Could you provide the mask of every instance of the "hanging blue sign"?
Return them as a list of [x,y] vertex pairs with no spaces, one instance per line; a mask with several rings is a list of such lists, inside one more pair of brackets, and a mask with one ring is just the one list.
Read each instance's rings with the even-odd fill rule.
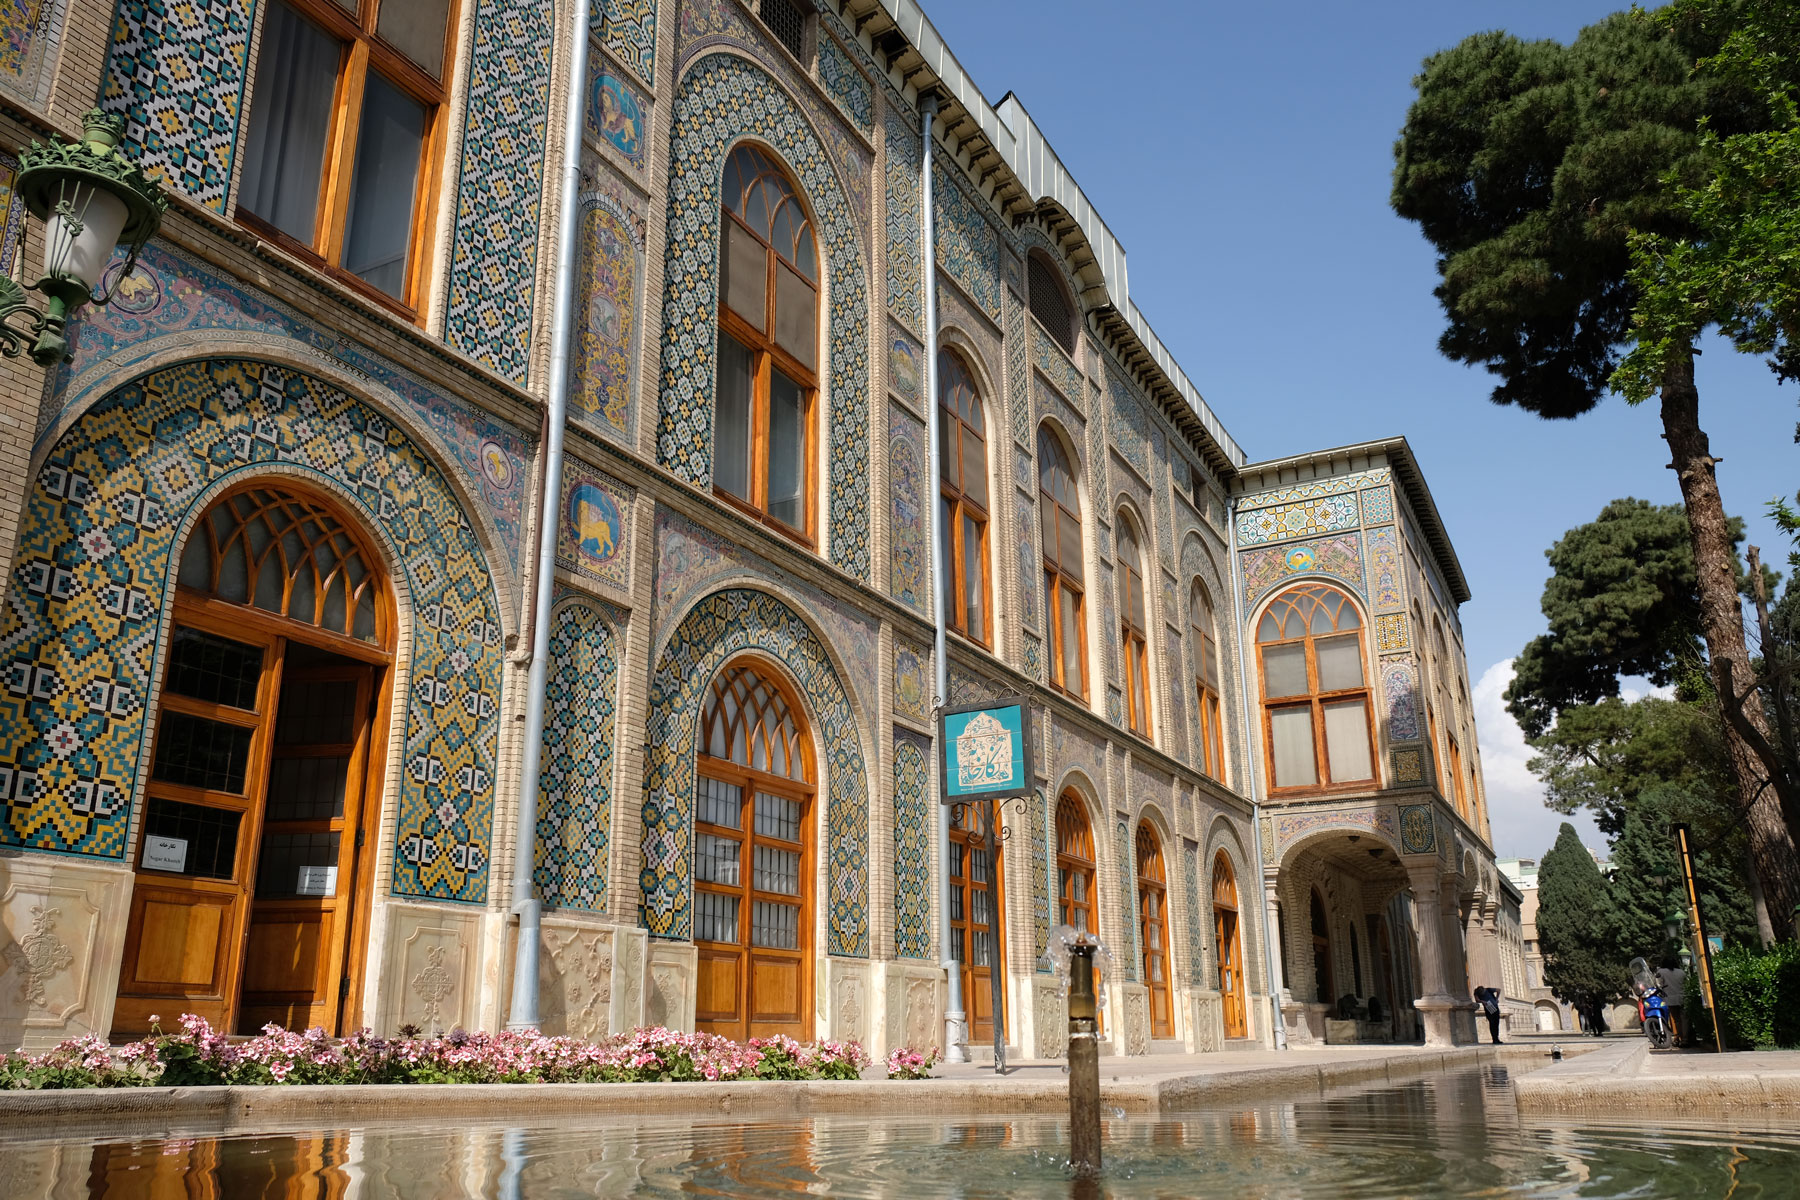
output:
[[1033,785],[1033,742],[1029,707],[1024,697],[1008,697],[993,701],[941,711],[939,721],[942,790],[941,803],[955,803],[1029,795]]

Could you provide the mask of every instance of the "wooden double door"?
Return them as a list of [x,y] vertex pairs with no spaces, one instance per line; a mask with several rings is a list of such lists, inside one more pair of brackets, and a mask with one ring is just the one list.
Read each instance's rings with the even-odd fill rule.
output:
[[367,916],[364,898],[374,839],[364,832],[373,811],[376,719],[387,663],[379,651],[272,614],[185,593],[177,601],[140,832],[133,852],[136,875],[112,1030],[119,1035],[143,1033],[157,1014],[167,1028],[181,1012],[203,1016],[216,1027],[248,1034],[270,1021],[297,1030],[318,1025],[337,1035],[355,1023]]
[[[994,815],[989,802],[954,805],[950,842],[951,954],[959,966],[968,1040],[971,1045],[991,1045],[994,1036],[993,973],[997,965],[1004,971],[1002,928],[1000,842],[997,831],[992,855],[987,849],[987,828]],[[1001,1017],[1004,1031],[1004,988]]]

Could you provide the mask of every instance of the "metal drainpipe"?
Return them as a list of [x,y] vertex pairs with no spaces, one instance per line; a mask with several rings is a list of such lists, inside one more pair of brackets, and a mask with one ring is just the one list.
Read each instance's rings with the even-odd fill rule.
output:
[[[920,106],[923,141],[921,184],[922,264],[925,332],[924,367],[921,373],[923,397],[928,409],[929,479],[941,480],[940,420],[935,395],[936,361],[938,344],[935,293],[935,223],[932,189],[934,153],[933,130],[938,103],[935,91],[922,96]],[[945,1021],[946,1062],[967,1062],[964,1004],[959,965],[951,951],[954,933],[951,922],[950,843],[950,807],[941,803],[937,807],[937,834],[942,853],[938,882],[940,957],[947,974],[947,1007]],[[934,620],[934,709],[948,704],[946,582],[940,576],[948,536],[941,503],[931,494],[931,570]]]
[[1228,565],[1231,577],[1239,694],[1241,700],[1248,780],[1253,812],[1253,836],[1250,851],[1254,858],[1258,891],[1257,907],[1265,963],[1266,985],[1276,1049],[1287,1050],[1288,1044],[1281,1008],[1276,966],[1278,952],[1270,937],[1269,903],[1262,879],[1261,846],[1262,829],[1253,746],[1253,725],[1245,653],[1243,598],[1238,567],[1238,548],[1232,507],[1226,508],[1229,552]]
[[547,666],[567,403],[577,247],[578,203],[590,8],[589,0],[573,0],[570,32],[572,44],[558,226],[558,253],[553,300],[553,319],[537,553],[533,589],[534,607],[524,740],[519,783],[512,910],[519,918],[508,1030],[537,1029],[541,905],[533,889],[540,755],[544,721]]

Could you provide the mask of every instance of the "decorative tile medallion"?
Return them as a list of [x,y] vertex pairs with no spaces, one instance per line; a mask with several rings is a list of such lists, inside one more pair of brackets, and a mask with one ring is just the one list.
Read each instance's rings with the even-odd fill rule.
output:
[[1407,651],[1410,646],[1408,617],[1404,612],[1378,614],[1375,621],[1376,650],[1379,655]]
[[895,956],[903,958],[927,959],[930,954],[930,868],[931,856],[929,776],[926,754],[929,745],[914,737],[897,731],[894,744],[894,816]]
[[1359,596],[1365,592],[1361,542],[1358,533],[1347,533],[1289,547],[1264,547],[1245,552],[1241,555],[1246,611],[1250,610],[1268,592],[1297,574],[1315,574],[1331,577],[1349,585]]
[[1403,661],[1384,664],[1382,671],[1383,691],[1387,714],[1388,737],[1392,741],[1414,741],[1421,735],[1416,704],[1416,686],[1412,667]]
[[674,105],[658,445],[659,461],[682,479],[704,487],[711,478],[721,171],[725,156],[742,136],[755,134],[786,160],[817,217],[830,284],[829,341],[829,514],[826,535],[833,563],[859,579],[869,577],[868,396],[867,283],[852,211],[824,150],[790,97],[763,70],[735,55],[716,53],[701,58],[685,75]]
[[896,641],[894,653],[894,702],[896,711],[903,716],[923,722],[931,715],[931,687],[929,661],[929,651],[916,648],[902,641]]
[[0,699],[0,792],[8,803],[0,843],[122,859],[143,750],[148,701],[161,674],[162,607],[178,535],[214,487],[280,471],[318,479],[385,535],[413,627],[393,893],[478,903],[485,898],[492,822],[503,647],[490,571],[469,519],[436,464],[406,433],[367,405],[297,371],[258,362],[202,360],[160,369],[104,398],[74,422],[50,452],[34,482],[0,627],[11,686]]
[[211,0],[199,4],[176,0],[118,0],[100,105],[106,111],[126,120],[125,140],[150,178],[216,213],[224,213],[238,139],[255,0]]
[[475,0],[474,30],[452,245],[444,336],[451,346],[518,384],[526,382],[532,341],[532,306],[519,300],[536,292],[541,184],[545,158],[554,9],[531,0]]
[[890,109],[885,120],[885,168],[887,243],[886,266],[888,304],[895,317],[909,329],[923,331],[923,307],[921,267],[922,207],[920,184],[922,169],[922,145],[920,136],[899,113]]
[[557,562],[567,568],[626,590],[629,586],[629,547],[628,526],[634,491],[572,457],[565,457],[557,545]]
[[820,748],[821,788],[827,800],[823,834],[828,901],[827,953],[863,958],[870,954],[868,854],[868,780],[856,713],[816,631],[780,600],[762,591],[734,588],[713,593],[696,604],[665,643],[651,680],[645,736],[649,752],[644,787],[641,887],[644,923],[653,936],[686,940],[692,938],[692,845],[699,717],[705,690],[721,667],[740,654],[752,651],[779,661],[797,684]]
[[[1435,824],[1430,805],[1407,805],[1400,808],[1400,831],[1403,850],[1408,853],[1428,853],[1436,849]],[[1416,760],[1417,751],[1411,751],[1415,755]]]
[[1397,783],[1418,783],[1424,781],[1422,751],[1415,748],[1393,750],[1392,757],[1394,778]]
[[1361,521],[1356,496],[1354,492],[1301,501],[1279,506],[1239,512],[1236,523],[1239,545],[1247,546],[1356,528]]
[[1106,380],[1112,404],[1108,422],[1114,444],[1125,459],[1144,481],[1151,479],[1149,444],[1151,431],[1149,418],[1133,387],[1111,368],[1106,370]]
[[826,90],[851,119],[852,123],[866,134],[872,132],[874,105],[872,88],[869,81],[852,62],[844,50],[832,36],[823,33],[818,39],[817,64],[820,80]]
[[596,0],[591,17],[591,28],[596,36],[649,86],[655,87],[656,16],[657,0]]
[[890,339],[889,358],[889,385],[892,390],[917,410],[921,400],[921,352],[907,336],[896,334]]
[[930,586],[927,495],[929,490],[924,430],[916,419],[897,407],[890,412],[889,437],[890,538],[892,542],[890,564],[890,593],[898,600],[924,615],[930,602]]
[[614,631],[596,607],[579,601],[562,605],[552,615],[541,763],[537,832],[534,854],[534,883],[541,900],[550,907],[606,912],[611,813],[610,797],[613,769],[617,657]]
[[573,417],[611,437],[629,443],[634,433],[634,369],[638,354],[639,331],[637,286],[643,267],[640,219],[625,210],[612,195],[597,191],[582,194],[579,232],[582,269],[578,283],[580,312],[571,408]]
[[1062,349],[1033,320],[1029,326],[1034,364],[1061,394],[1064,399],[1085,408],[1085,382],[1080,371]]
[[593,71],[585,120],[587,135],[613,146],[635,168],[642,170],[647,160],[648,106],[627,81],[604,70]]

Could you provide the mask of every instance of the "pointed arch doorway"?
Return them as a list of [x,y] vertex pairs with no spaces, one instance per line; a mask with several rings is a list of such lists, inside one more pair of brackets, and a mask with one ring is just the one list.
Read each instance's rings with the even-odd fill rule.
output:
[[811,1041],[811,982],[813,934],[815,755],[799,702],[777,670],[751,656],[728,662],[709,687],[701,715],[694,837],[695,941],[699,957],[695,1028],[740,1040],[781,1034]]
[[144,1032],[151,1016],[192,1012],[235,1032],[253,1032],[268,1022],[338,1034],[356,1025],[366,932],[395,621],[386,569],[370,543],[329,498],[292,479],[240,486],[217,499],[191,530],[180,562],[143,814],[134,848],[135,880],[113,1022],[115,1035]]

